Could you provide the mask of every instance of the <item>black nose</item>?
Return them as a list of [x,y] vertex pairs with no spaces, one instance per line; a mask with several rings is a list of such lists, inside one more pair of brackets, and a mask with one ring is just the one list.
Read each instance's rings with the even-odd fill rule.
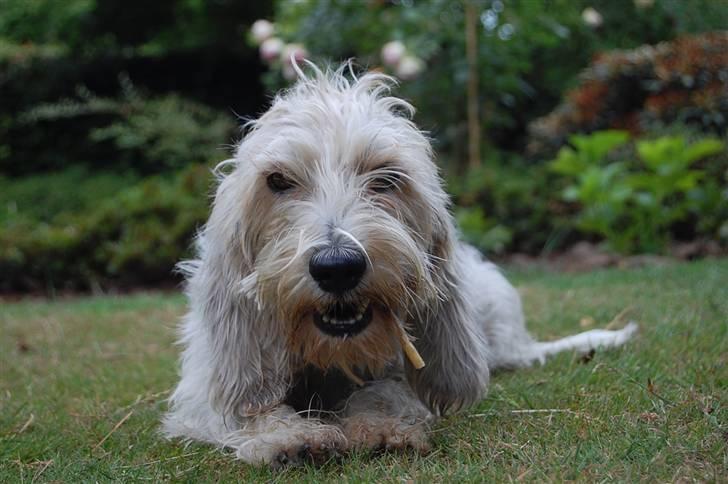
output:
[[367,265],[365,257],[360,250],[341,247],[331,247],[317,251],[311,258],[309,264],[309,272],[322,290],[336,294],[341,294],[356,287],[366,270]]

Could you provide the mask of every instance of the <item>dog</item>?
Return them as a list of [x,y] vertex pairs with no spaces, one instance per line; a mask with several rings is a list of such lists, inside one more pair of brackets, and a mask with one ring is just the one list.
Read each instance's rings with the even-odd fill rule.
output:
[[219,180],[210,217],[197,239],[197,259],[179,265],[186,275],[189,310],[181,325],[181,375],[162,425],[166,435],[228,447],[245,463],[279,466],[309,461],[320,462],[351,449],[429,449],[427,430],[439,417],[472,406],[485,396],[491,371],[501,368],[513,369],[543,362],[548,355],[567,350],[583,351],[623,345],[637,329],[633,322],[618,331],[594,330],[551,342],[536,342],[526,330],[519,296],[495,265],[483,259],[477,250],[460,241],[428,138],[411,120],[414,110],[408,102],[389,94],[396,81],[381,73],[367,73],[357,78],[348,64],[336,70],[311,67],[308,75],[297,65],[298,83],[275,98],[269,110],[251,123],[233,158],[217,166]]

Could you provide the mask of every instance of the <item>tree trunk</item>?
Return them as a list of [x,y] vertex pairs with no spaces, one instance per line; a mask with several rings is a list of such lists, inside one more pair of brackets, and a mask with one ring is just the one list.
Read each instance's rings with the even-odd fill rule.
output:
[[468,126],[468,154],[469,160],[468,165],[470,169],[481,166],[480,151],[480,131],[479,108],[477,49],[477,29],[478,15],[474,4],[472,0],[465,0],[466,53],[468,66],[467,104]]

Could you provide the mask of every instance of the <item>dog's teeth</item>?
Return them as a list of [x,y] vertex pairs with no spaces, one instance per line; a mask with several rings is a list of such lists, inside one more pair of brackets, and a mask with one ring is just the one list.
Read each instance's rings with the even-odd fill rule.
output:
[[364,313],[361,312],[357,313],[355,320],[356,318],[356,322],[357,321],[361,320],[363,316],[363,314]]
[[324,322],[328,323],[332,320],[327,315],[323,315],[322,318]]

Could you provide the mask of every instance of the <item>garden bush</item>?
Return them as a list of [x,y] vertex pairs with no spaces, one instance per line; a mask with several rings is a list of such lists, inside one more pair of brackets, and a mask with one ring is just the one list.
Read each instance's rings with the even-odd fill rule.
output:
[[[220,158],[223,148],[233,140],[236,124],[232,115],[222,113],[203,105],[172,94],[155,98],[148,98],[136,90],[127,76],[121,75],[120,79],[122,90],[121,96],[115,99],[99,97],[84,88],[78,88],[76,98],[45,104],[40,104],[22,113],[18,119],[22,124],[31,125],[43,124],[59,126],[78,125],[78,121],[92,119],[92,123],[86,124],[88,144],[95,159],[94,167],[112,168],[117,171],[127,169],[142,174],[150,174],[177,169],[195,163],[203,163]],[[104,157],[111,158],[111,163],[105,161]]]
[[482,167],[470,170],[466,175],[450,175],[447,179],[447,187],[455,202],[454,210],[463,238],[491,256],[516,251],[531,253],[547,252],[562,247],[573,240],[576,233],[566,204],[562,202],[555,188],[557,176],[548,170],[545,164],[530,164],[524,159],[514,155],[492,156],[486,159]]
[[531,124],[528,150],[532,156],[542,156],[554,150],[564,143],[570,134],[611,128],[628,130],[633,134],[648,132],[655,125],[677,122],[697,126],[701,131],[724,135],[728,128],[728,32],[714,32],[696,36],[686,36],[654,46],[645,45],[635,50],[606,52],[599,55],[591,66],[582,73],[580,85],[568,93],[564,102],[546,117],[536,120]]
[[617,151],[629,142],[629,134],[624,131],[605,131],[587,135],[572,135],[569,140],[571,146],[563,147],[555,160],[550,163],[552,170],[566,177],[570,182],[563,192],[564,200],[578,204],[576,226],[587,233],[595,233],[604,238],[614,250],[629,253],[661,253],[667,248],[676,224],[698,219],[703,223],[694,229],[698,234],[719,239],[728,232],[727,217],[719,223],[716,214],[727,215],[728,197],[720,184],[706,178],[706,169],[696,166],[697,162],[725,152],[725,144],[717,139],[705,138],[689,145],[683,137],[674,136],[637,140],[633,146],[634,153]]
[[[246,44],[243,33],[251,20],[269,13],[271,5],[267,2],[165,0],[151,4],[140,0],[116,1],[70,0],[2,0],[0,11],[0,173],[18,176],[45,170],[59,170],[75,164],[115,166],[120,152],[126,164],[132,156],[137,161],[144,157],[130,149],[116,150],[116,144],[141,144],[120,133],[121,124],[135,128],[146,121],[147,134],[154,138],[142,141],[153,151],[152,158],[168,155],[178,159],[180,154],[170,143],[158,141],[166,124],[183,137],[191,131],[183,126],[190,116],[202,121],[200,132],[204,132],[210,116],[199,110],[216,111],[212,116],[233,122],[234,114],[251,115],[261,111],[266,99],[259,77],[262,67],[255,51]],[[138,106],[131,106],[133,113],[125,119],[118,110],[88,110],[68,119],[46,117],[33,121],[27,114],[42,105],[84,104],[77,92],[87,90],[102,99],[115,101],[119,109],[129,108],[128,100],[119,95],[118,75],[126,73],[153,103],[148,113],[141,112]],[[96,142],[87,135],[93,130],[111,125],[115,128],[104,132],[106,143]],[[159,130],[151,133],[149,123],[158,117],[160,122]],[[167,118],[164,113],[178,109],[182,112]],[[228,143],[228,137],[210,143]]]
[[74,166],[58,172],[41,173],[19,178],[0,175],[0,227],[6,228],[11,224],[23,221],[35,223],[51,223],[57,216],[82,212],[96,208],[100,202],[139,182],[139,177],[131,172],[94,172],[80,166]]
[[605,241],[610,249],[624,253],[666,253],[676,241],[709,240],[728,246],[728,155],[725,142],[677,124],[660,129],[661,134],[652,133],[632,139],[627,131],[601,131],[588,135],[573,135],[554,161],[536,164],[513,155],[489,156],[482,167],[468,171],[466,175],[450,175],[447,179],[448,190],[453,196],[454,210],[463,238],[491,256],[506,252],[547,253],[560,250],[580,240]]
[[96,206],[84,212],[59,214],[48,223],[21,219],[4,225],[0,233],[0,291],[80,289],[138,286],[174,281],[173,265],[188,254],[194,232],[203,224],[208,212],[208,196],[212,180],[208,165],[192,165],[176,176],[162,175],[149,178],[106,199],[98,202]]

